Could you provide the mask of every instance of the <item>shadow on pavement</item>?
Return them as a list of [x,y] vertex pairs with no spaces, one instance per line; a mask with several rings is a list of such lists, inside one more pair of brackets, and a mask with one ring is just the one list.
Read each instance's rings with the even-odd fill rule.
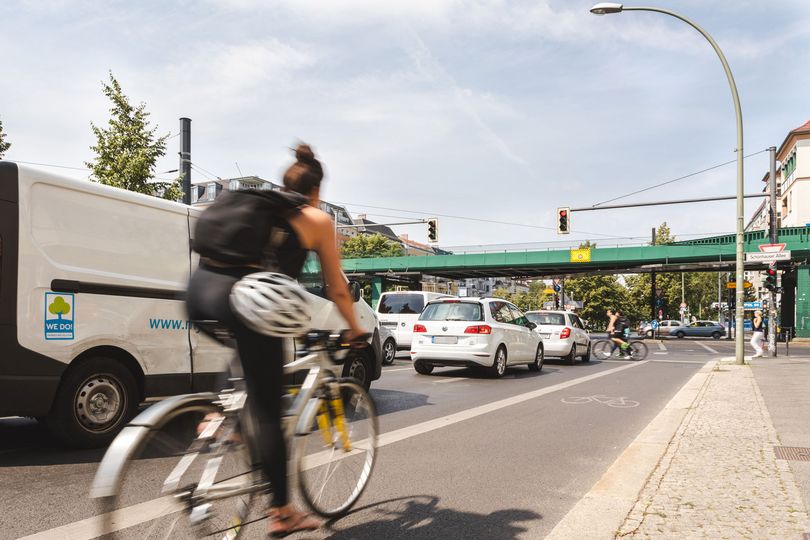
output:
[[375,520],[351,526],[328,535],[327,538],[338,540],[377,538],[393,539],[402,538],[421,540],[433,540],[439,538],[461,538],[497,540],[509,540],[517,538],[531,529],[529,522],[542,519],[541,515],[533,511],[516,509],[498,510],[485,514],[440,508],[438,496],[415,496],[389,500],[359,509],[352,513],[363,512]]
[[96,463],[100,461],[106,449],[77,450],[66,447],[49,433],[45,427],[35,420],[26,418],[5,418],[0,420],[0,467],[35,466],[41,466],[86,463]]
[[380,416],[390,413],[412,409],[428,405],[428,396],[425,394],[385,389],[379,389],[372,387],[370,393],[374,400],[376,407],[377,415]]

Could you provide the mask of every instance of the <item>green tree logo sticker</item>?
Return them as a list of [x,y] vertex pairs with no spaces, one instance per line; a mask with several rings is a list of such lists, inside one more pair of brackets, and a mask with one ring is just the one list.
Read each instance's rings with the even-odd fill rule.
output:
[[52,314],[57,316],[61,321],[63,315],[67,315],[70,311],[70,306],[62,297],[58,297],[54,301],[48,308],[48,311]]

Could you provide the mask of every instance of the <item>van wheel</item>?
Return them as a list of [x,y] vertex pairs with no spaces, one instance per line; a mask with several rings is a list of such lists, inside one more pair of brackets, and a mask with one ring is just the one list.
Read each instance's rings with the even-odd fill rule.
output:
[[108,444],[134,415],[140,402],[137,384],[133,375],[125,366],[115,360],[104,357],[93,357],[82,362],[64,376],[55,397],[50,414],[46,420],[46,425],[55,436],[71,446],[83,448],[99,447]]
[[365,390],[369,390],[371,383],[371,371],[365,355],[359,352],[354,353],[349,353],[345,361],[342,376],[354,378]]
[[506,350],[504,346],[500,346],[496,351],[495,358],[492,365],[489,369],[490,375],[495,378],[500,378],[505,374],[507,362],[507,354]]

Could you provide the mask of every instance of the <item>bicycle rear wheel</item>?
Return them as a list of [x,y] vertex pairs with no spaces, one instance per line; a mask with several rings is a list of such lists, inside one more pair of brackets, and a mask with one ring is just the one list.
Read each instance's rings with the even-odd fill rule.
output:
[[308,415],[303,419],[307,434],[296,436],[296,470],[301,494],[312,510],[324,517],[334,517],[344,515],[357,501],[368,483],[376,458],[378,429],[376,411],[373,401],[364,388],[350,380],[342,380],[338,382],[344,410],[343,419],[348,440],[344,440],[339,425],[340,417],[326,399],[319,399],[319,406],[308,408]]
[[600,340],[593,344],[592,349],[592,354],[601,360],[605,360],[609,358],[613,355],[614,345],[611,341],[607,340]]
[[[219,452],[207,451],[197,436],[197,427],[207,414],[220,411],[212,404],[195,404],[174,409],[136,445],[125,465],[114,496],[102,499],[102,538],[175,539],[192,539],[207,537],[229,540],[238,538],[247,522],[264,517],[254,492],[205,502],[193,495],[206,467],[214,475],[213,488],[231,487],[235,489],[248,488],[261,476],[251,468],[248,453],[236,434],[216,443],[221,447]],[[222,460],[215,472],[209,459],[215,456]],[[184,460],[191,462],[186,469],[178,465]],[[203,451],[194,457],[194,453],[202,447]]]
[[630,343],[630,355],[633,360],[642,360],[646,358],[648,354],[648,349],[647,345],[642,342],[638,341],[634,341]]

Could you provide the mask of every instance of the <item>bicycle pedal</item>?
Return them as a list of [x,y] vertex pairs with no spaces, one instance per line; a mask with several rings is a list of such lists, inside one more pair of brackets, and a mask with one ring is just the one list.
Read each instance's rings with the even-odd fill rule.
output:
[[209,503],[205,503],[200,505],[193,507],[190,515],[190,522],[194,525],[200,524],[211,517],[211,512],[210,512],[212,505]]

